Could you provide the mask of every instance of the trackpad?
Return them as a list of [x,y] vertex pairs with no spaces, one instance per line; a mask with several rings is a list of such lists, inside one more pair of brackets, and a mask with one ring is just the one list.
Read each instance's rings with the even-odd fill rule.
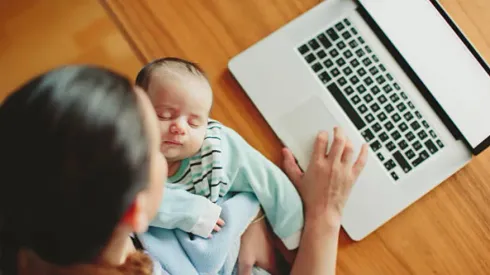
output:
[[279,124],[278,135],[286,146],[290,148],[297,159],[300,165],[304,169],[307,167],[311,154],[316,136],[321,130],[328,131],[329,135],[329,149],[333,139],[333,128],[340,125],[338,123],[319,97],[312,97],[289,113],[279,119]]

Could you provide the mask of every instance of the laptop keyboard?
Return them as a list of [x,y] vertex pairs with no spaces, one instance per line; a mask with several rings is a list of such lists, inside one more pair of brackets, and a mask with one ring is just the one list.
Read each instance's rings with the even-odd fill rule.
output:
[[404,175],[409,173],[444,147],[443,143],[435,132],[388,69],[381,61],[373,49],[363,38],[349,19],[343,19],[305,43],[299,46],[298,50],[305,62],[317,76],[327,90],[335,99],[370,146],[372,150],[394,180],[398,182]]

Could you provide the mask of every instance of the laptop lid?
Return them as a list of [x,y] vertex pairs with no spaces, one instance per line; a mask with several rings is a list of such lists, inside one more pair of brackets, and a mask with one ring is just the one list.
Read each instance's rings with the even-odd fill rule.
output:
[[357,0],[360,5],[359,11],[371,25],[383,42],[401,65],[437,112],[456,138],[464,140],[474,154],[478,154],[490,145],[490,123],[485,122],[490,116],[490,68],[451,20],[436,0]]

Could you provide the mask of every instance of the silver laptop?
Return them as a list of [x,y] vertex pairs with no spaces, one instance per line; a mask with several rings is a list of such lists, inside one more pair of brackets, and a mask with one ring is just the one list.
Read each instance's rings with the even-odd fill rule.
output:
[[328,0],[320,4],[238,55],[229,62],[229,69],[283,143],[292,150],[302,168],[307,166],[314,138],[320,129],[331,130],[337,125],[342,126],[358,151],[362,143],[369,142],[370,152],[367,165],[355,186],[345,208],[342,224],[353,240],[361,240],[465,165],[474,154],[478,154],[490,144],[490,122],[485,122],[490,116],[490,68],[435,0]]

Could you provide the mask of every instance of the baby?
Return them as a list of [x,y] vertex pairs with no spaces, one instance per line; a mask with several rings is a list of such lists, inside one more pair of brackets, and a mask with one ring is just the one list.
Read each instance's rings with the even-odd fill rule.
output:
[[161,151],[166,158],[169,166],[169,176],[166,188],[166,197],[152,225],[168,229],[178,229],[206,238],[210,237],[213,230],[218,232],[225,222],[220,219],[221,207],[215,203],[229,192],[252,192],[257,197],[274,232],[289,250],[298,248],[303,224],[303,212],[301,200],[296,190],[285,174],[277,167],[249,145],[236,132],[209,118],[213,100],[212,90],[204,72],[197,64],[176,58],[162,58],[154,61],[145,66],[137,76],[136,83],[148,93],[160,121],[161,142]]

